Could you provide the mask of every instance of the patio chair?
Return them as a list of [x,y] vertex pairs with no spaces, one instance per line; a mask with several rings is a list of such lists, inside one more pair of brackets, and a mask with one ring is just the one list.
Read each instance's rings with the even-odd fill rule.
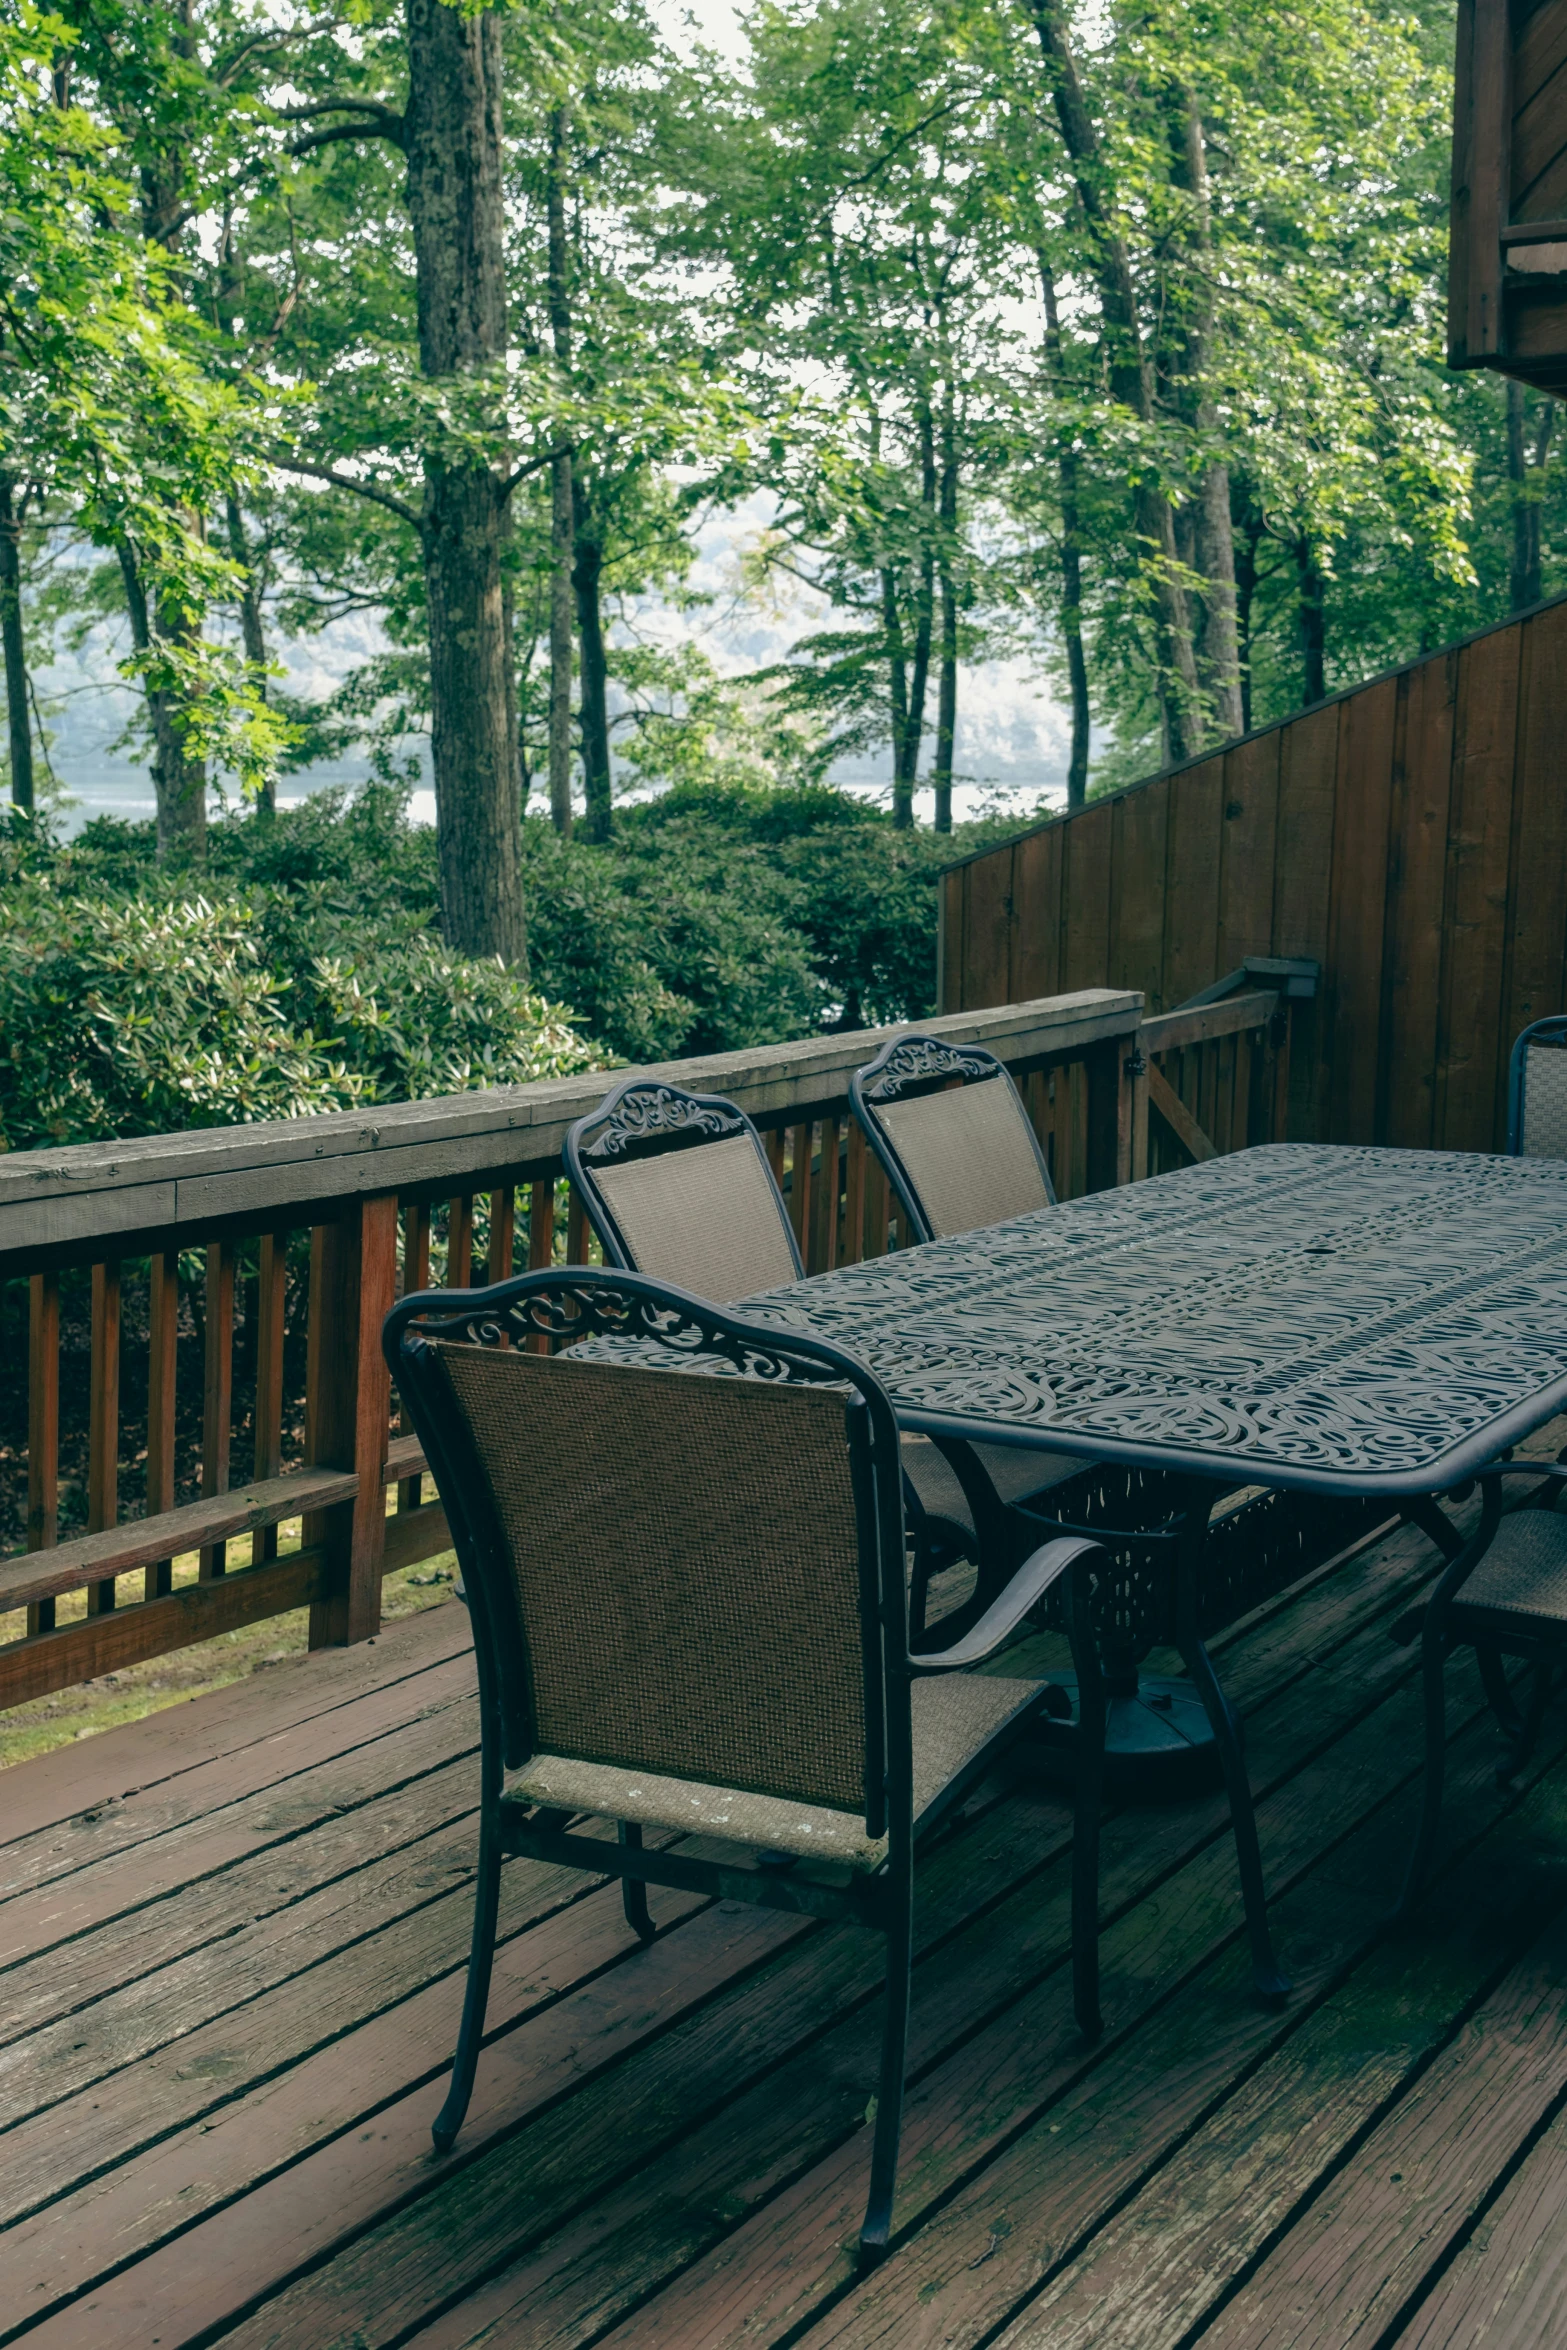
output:
[[[574,1123],[565,1138],[564,1161],[607,1260],[722,1304],[805,1277],[793,1228],[759,1134],[745,1113],[723,1097],[698,1095],[657,1079],[631,1077],[617,1084],[595,1111]],[[916,1630],[922,1630],[928,1581],[957,1558],[975,1557],[993,1585],[1038,1540],[1035,1531],[1008,1519],[1010,1505],[1078,1473],[1088,1465],[1074,1459],[1052,1468],[1037,1454],[999,1446],[940,1448],[928,1438],[905,1434],[902,1453],[915,1551],[912,1603]]]
[[[1445,1663],[1455,1645],[1475,1647],[1487,1695],[1508,1743],[1497,1777],[1504,1785],[1530,1753],[1550,1693],[1557,1659],[1567,1653],[1567,1517],[1555,1514],[1567,1475],[1563,1464],[1504,1460],[1479,1472],[1483,1511],[1476,1531],[1451,1559],[1425,1606],[1422,1629],[1426,1761],[1423,1805],[1400,1908],[1406,1913],[1422,1886],[1435,1846],[1442,1800],[1445,1750]],[[1503,1654],[1524,1657],[1534,1668],[1527,1706],[1516,1707],[1500,1661]],[[1525,1475],[1540,1480],[1538,1491],[1521,1506],[1503,1515],[1503,1479]]]
[[911,1033],[896,1037],[850,1079],[850,1100],[856,1116],[887,1175],[915,1238],[923,1242],[981,1228],[1056,1204],[1047,1164],[1021,1099],[1004,1064],[982,1047],[956,1045],[929,1035]]
[[1567,1159],[1567,1015],[1540,1019],[1524,1029],[1514,1042],[1509,1062],[1509,1104],[1507,1150],[1509,1154]]
[[[1074,1626],[1085,1625],[1097,1548],[1089,1539],[1050,1541],[1029,1557],[979,1621],[939,1654],[910,1653],[898,1431],[886,1393],[852,1357],[822,1342],[782,1336],[633,1273],[575,1268],[520,1276],[483,1291],[415,1294],[386,1318],[383,1347],[445,1504],[471,1602],[481,1713],[480,1845],[471,1961],[450,2090],[433,2130],[439,2151],[452,2145],[469,2102],[485,2019],[502,1858],[516,1854],[621,1879],[626,1920],[644,1944],[654,1940],[649,1884],[874,1927],[887,1938],[883,2043],[862,2257],[872,2263],[887,2246],[899,2142],[910,1990],[914,1845],[1036,1718],[1047,1685],[977,1673],[1050,1588],[1067,1586]],[[1074,2004],[1084,2032],[1098,2034],[1096,1883],[1102,1741],[1082,1741],[1076,1791],[1072,1939]],[[1078,1641],[1089,1715],[1104,1719],[1092,1641]],[[572,1830],[578,1814],[616,1823],[616,1843]],[[684,1839],[733,1847],[719,1859]],[[758,1846],[792,1863],[759,1865]],[[561,1352],[532,1352],[541,1333]]]

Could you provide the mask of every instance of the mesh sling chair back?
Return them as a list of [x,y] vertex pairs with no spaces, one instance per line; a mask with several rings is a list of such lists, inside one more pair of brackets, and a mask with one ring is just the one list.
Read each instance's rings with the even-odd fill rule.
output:
[[916,1033],[896,1037],[851,1078],[850,1095],[854,1112],[889,1179],[917,1240],[927,1241],[977,1229],[1056,1204],[1048,1168],[1024,1105],[1006,1067],[988,1051]]
[[[1561,1462],[1501,1461],[1481,1471],[1478,1480],[1483,1499],[1480,1521],[1468,1540],[1457,1546],[1422,1613],[1422,1645],[1426,1756],[1424,1799],[1400,1908],[1407,1912],[1422,1887],[1435,1850],[1443,1791],[1445,1744],[1445,1663],[1455,1645],[1471,1644],[1479,1657],[1484,1687],[1508,1744],[1497,1776],[1504,1784],[1526,1759],[1539,1728],[1558,1660],[1567,1657],[1567,1514],[1559,1514],[1567,1470]],[[1533,1665],[1533,1686],[1525,1710],[1517,1709],[1499,1661],[1504,1653],[1522,1657]],[[1503,1514],[1505,1479],[1522,1475],[1540,1481],[1521,1506]]]
[[1567,1159],[1567,1016],[1557,1015],[1538,1020],[1522,1031],[1513,1044],[1509,1067],[1508,1154]]
[[[482,1719],[480,1849],[472,1955],[452,2085],[433,2135],[447,2149],[466,2112],[484,2026],[502,1859],[514,1853],[621,1878],[628,1924],[650,1942],[649,1883],[865,1924],[887,1938],[886,2020],[862,2255],[872,2261],[887,2244],[897,2159],[910,1988],[914,1844],[1037,1713],[1046,1685],[973,1673],[1054,1584],[1068,1585],[1074,1623],[1085,1623],[1096,1547],[1085,1538],[1042,1545],[977,1624],[940,1655],[909,1653],[898,1432],[886,1395],[853,1359],[820,1342],[786,1340],[635,1274],[573,1268],[518,1277],[481,1292],[416,1294],[387,1317],[382,1343],[445,1503],[471,1604]],[[1078,1774],[1073,1917],[1074,1998],[1084,2030],[1098,2032],[1095,1908],[1100,1749],[1085,1740]],[[614,1846],[572,1831],[582,1813],[617,1823]],[[735,1847],[723,1861],[681,1849],[687,1833]],[[1098,1689],[1090,1642],[1079,1665]]]
[[[630,1077],[614,1086],[597,1109],[572,1125],[563,1145],[567,1170],[609,1261],[721,1304],[804,1277],[804,1267],[786,1206],[756,1128],[736,1105],[720,1097],[694,1094],[656,1079]],[[1000,1513],[986,1481],[965,1460],[963,1474],[928,1438],[905,1437],[903,1450],[915,1542],[915,1608],[921,1621],[929,1578],[945,1565],[1000,1543]]]

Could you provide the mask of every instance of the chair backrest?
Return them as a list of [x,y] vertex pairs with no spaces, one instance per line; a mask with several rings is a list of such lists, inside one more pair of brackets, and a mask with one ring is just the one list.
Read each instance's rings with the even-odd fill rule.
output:
[[[482,1693],[499,1711],[508,1763],[548,1753],[862,1813],[873,1836],[885,1833],[890,1655],[905,1666],[893,1702],[892,1749],[906,1759],[908,1744],[903,1537],[896,1423],[885,1395],[861,1368],[831,1346],[748,1326],[636,1275],[577,1269],[521,1277],[477,1293],[425,1293],[393,1309],[384,1348],[446,1504],[474,1617]],[[586,1352],[535,1353],[540,1331],[595,1341]]]
[[955,1045],[931,1036],[910,1033],[892,1041],[851,1079],[851,1103],[913,1226],[914,1238],[928,1240],[977,1229],[1056,1203],[1047,1165],[1019,1094],[1002,1062],[980,1047]]
[[1523,1030],[1514,1043],[1510,1060],[1508,1148],[1509,1154],[1567,1159],[1567,1014],[1543,1018]]
[[787,1211],[757,1130],[741,1110],[721,1097],[696,1095],[661,1081],[633,1077],[616,1086],[594,1112],[572,1125],[564,1144],[565,1163],[609,1262],[724,1304],[802,1277],[803,1265]]

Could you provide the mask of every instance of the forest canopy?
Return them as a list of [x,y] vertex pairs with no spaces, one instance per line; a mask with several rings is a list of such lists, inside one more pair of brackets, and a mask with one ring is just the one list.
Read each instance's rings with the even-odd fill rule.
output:
[[[1243,731],[1542,595],[1558,487],[1550,401],[1442,366],[1452,10],[1327,0],[756,0],[735,51],[704,48],[701,24],[635,0],[517,0],[505,7],[365,0],[321,12],[289,0],[0,0],[0,597],[14,822],[44,824],[49,728],[35,680],[61,641],[102,647],[139,696],[137,733],[157,797],[155,837],[118,857],[131,899],[221,861],[236,825],[274,823],[278,785],[326,757],[356,756],[395,793],[430,761],[437,810],[426,884],[451,957],[491,959],[565,997],[581,1031],[623,1052],[912,1003],[920,988],[866,981],[890,832],[914,833],[917,791],[950,831],[960,695],[985,660],[1021,658],[1070,713],[1069,802]],[[782,658],[725,671],[650,615],[697,614],[696,535],[749,500],[734,597],[806,617]],[[660,1014],[659,996],[716,1002],[712,938],[643,954],[649,861],[663,855],[671,905],[728,894],[790,949],[728,950],[733,1018]],[[276,653],[354,619],[375,649],[315,700],[291,690]],[[845,757],[881,762],[888,824],[828,822],[821,797]],[[757,839],[765,794],[819,795],[788,856]],[[654,797],[672,791],[680,819],[649,824]]]

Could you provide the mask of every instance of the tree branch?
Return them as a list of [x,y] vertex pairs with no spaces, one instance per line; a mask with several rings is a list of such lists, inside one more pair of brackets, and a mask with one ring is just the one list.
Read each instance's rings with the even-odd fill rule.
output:
[[273,453],[266,460],[280,470],[315,479],[350,492],[379,505],[405,522],[422,536],[424,521],[418,511],[394,494],[329,467]]

